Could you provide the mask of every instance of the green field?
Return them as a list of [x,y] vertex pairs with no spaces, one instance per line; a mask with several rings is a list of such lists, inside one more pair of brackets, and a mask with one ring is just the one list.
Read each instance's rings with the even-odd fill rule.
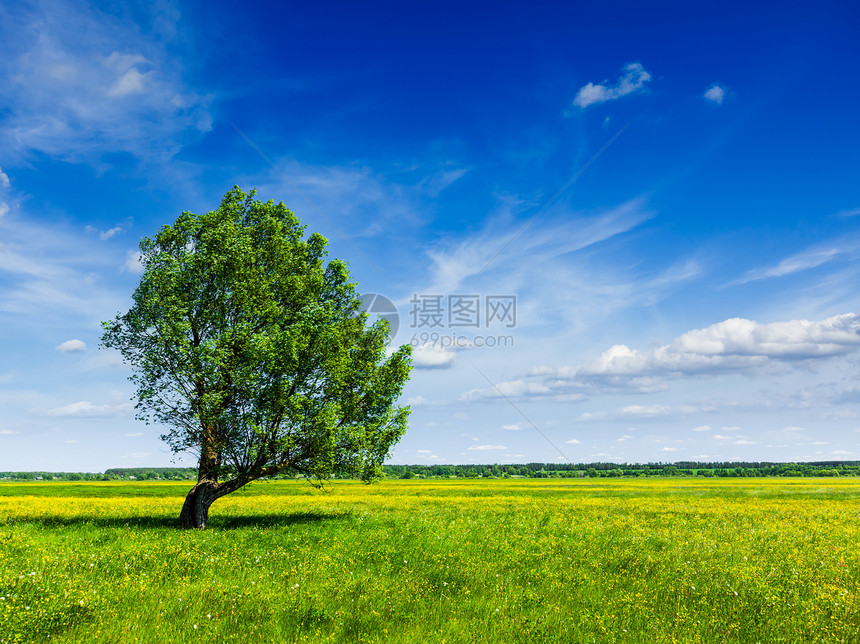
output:
[[207,532],[183,532],[174,527],[188,483],[0,483],[0,642],[489,642],[860,642],[860,481],[829,479],[498,480],[392,481],[370,486],[338,480],[319,492],[303,482],[259,483],[215,503]]

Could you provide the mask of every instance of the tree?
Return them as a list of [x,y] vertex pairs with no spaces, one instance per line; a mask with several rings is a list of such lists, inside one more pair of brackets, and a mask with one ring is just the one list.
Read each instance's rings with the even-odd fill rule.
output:
[[129,311],[103,324],[102,346],[117,349],[134,371],[130,379],[137,387],[137,419],[168,427],[162,438],[174,453],[191,452],[199,458],[197,482],[188,493],[180,514],[181,527],[206,528],[211,503],[259,478],[284,473],[303,475],[319,482],[340,471],[354,474],[369,482],[380,477],[382,463],[405,430],[410,408],[395,405],[411,371],[411,346],[404,345],[385,358],[389,335],[385,319],[368,326],[366,314],[360,312],[360,300],[343,261],[325,262],[327,240],[317,233],[304,238],[305,229],[283,203],[263,203],[236,187],[224,196],[218,209],[201,216],[184,211],[172,226],[163,226],[153,238],[144,238],[139,246],[143,272]]

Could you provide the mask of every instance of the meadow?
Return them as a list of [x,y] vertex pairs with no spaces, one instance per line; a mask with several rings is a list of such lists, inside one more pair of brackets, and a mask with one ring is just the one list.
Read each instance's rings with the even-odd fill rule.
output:
[[299,481],[257,483],[212,505],[210,529],[196,533],[176,529],[178,513],[189,483],[0,483],[0,644],[27,642],[418,642],[860,642],[860,482],[856,479],[673,479],[388,480],[372,486],[336,480],[321,491]]

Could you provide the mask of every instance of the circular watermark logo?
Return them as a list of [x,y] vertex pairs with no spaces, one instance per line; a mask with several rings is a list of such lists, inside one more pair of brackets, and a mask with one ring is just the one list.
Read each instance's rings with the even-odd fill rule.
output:
[[390,336],[392,339],[396,336],[399,329],[400,321],[399,313],[395,304],[389,298],[380,294],[370,293],[361,296],[361,305],[359,309],[360,312],[367,312],[369,317],[373,322],[374,316],[387,320],[389,324]]

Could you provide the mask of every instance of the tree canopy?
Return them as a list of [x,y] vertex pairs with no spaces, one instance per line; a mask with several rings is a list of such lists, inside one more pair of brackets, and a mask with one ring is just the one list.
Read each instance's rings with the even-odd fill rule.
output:
[[305,229],[283,203],[260,202],[236,187],[224,196],[219,207],[203,216],[184,211],[172,226],[166,225],[139,244],[143,272],[129,311],[103,324],[102,346],[118,349],[134,370],[138,418],[167,427],[162,437],[174,452],[190,452],[199,456],[198,481],[186,499],[179,519],[184,527],[206,527],[210,503],[256,479],[289,471],[322,480],[339,471],[357,474],[368,482],[379,476],[382,462],[405,431],[409,409],[396,404],[411,371],[411,347],[406,344],[387,356],[389,333],[385,319],[369,324],[345,264],[337,259],[325,263],[327,240],[316,232],[305,238]]

